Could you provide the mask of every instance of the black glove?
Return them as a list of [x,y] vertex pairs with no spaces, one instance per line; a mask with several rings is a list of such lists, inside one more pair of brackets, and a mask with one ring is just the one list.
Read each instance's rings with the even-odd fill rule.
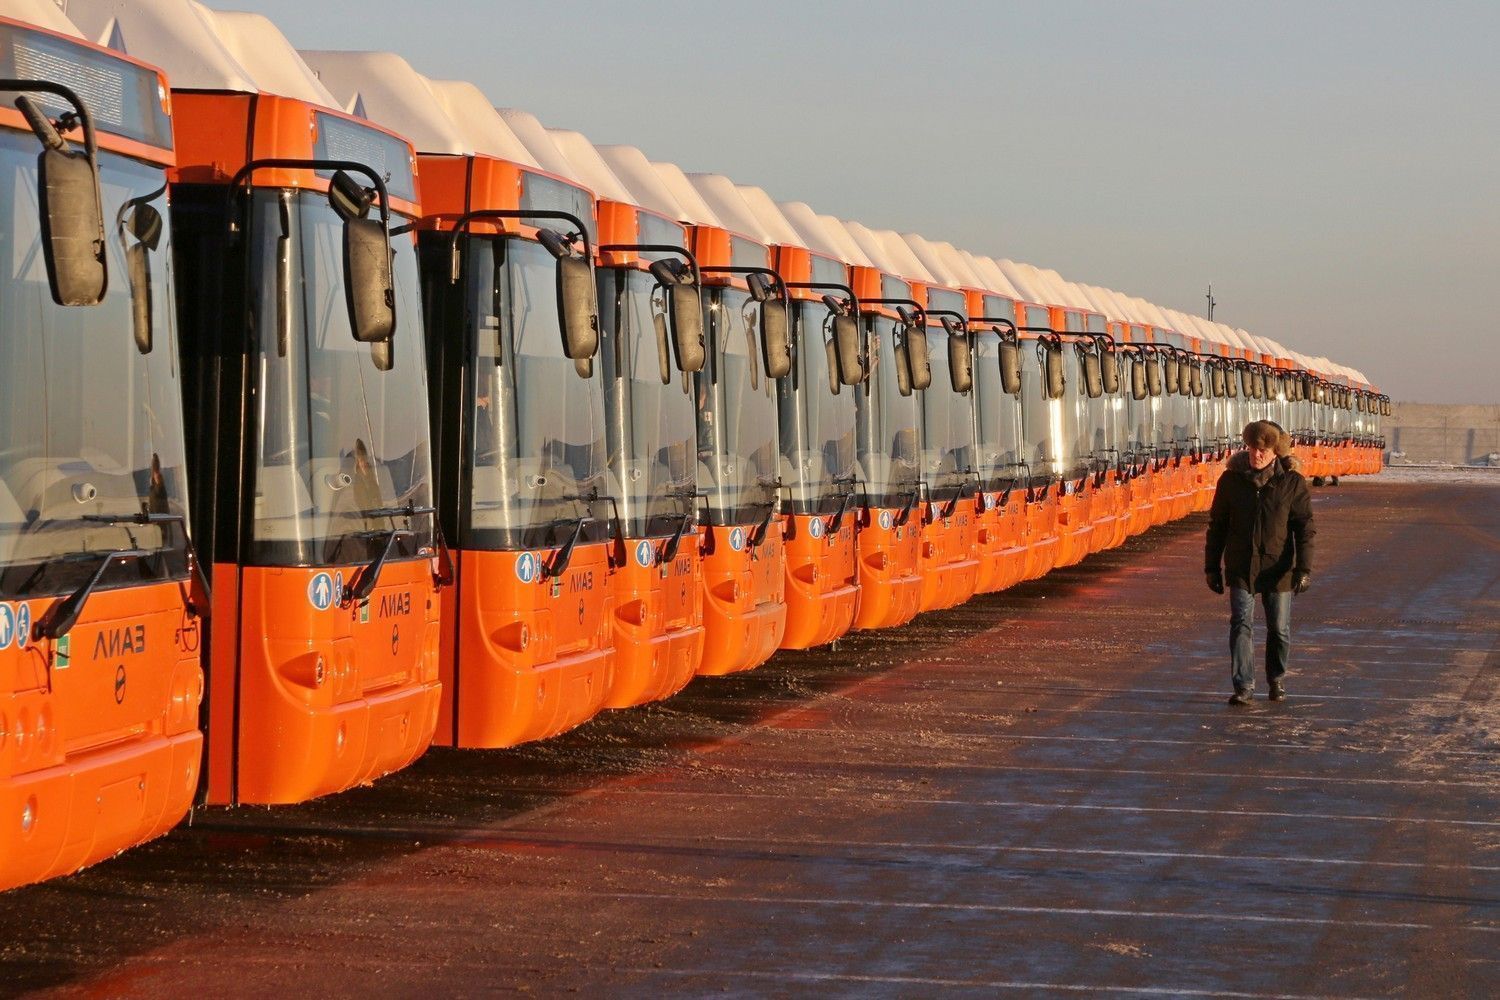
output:
[[1222,572],[1218,570],[1208,570],[1206,573],[1206,582],[1209,589],[1217,594],[1223,594],[1225,589]]
[[1304,593],[1309,589],[1311,581],[1311,576],[1310,571],[1300,570],[1293,572],[1292,581],[1292,588],[1294,593],[1299,595]]

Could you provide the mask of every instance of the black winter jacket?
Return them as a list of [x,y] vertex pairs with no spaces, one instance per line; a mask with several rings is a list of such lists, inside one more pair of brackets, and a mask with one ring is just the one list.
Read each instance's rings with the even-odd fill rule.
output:
[[1206,539],[1205,568],[1208,573],[1219,572],[1221,560],[1226,584],[1259,593],[1292,590],[1292,573],[1299,571],[1312,572],[1315,530],[1309,490],[1293,456],[1275,459],[1275,470],[1264,486],[1257,486],[1247,453],[1242,451],[1232,456],[1216,487]]

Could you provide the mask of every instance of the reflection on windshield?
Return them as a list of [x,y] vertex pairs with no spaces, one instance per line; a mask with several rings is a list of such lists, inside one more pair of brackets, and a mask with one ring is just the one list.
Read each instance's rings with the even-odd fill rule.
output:
[[[388,508],[431,506],[425,361],[417,310],[417,278],[414,246],[410,237],[393,239],[397,326],[391,346],[356,343],[350,329],[343,278],[342,224],[321,193],[261,190],[252,199],[253,274],[258,319],[261,446],[258,457],[253,560],[266,563],[320,564],[366,559],[393,527],[410,528],[416,537],[403,543],[402,556],[431,543],[431,518],[394,518]],[[389,349],[394,361],[387,372],[377,368],[377,353]]]
[[798,300],[794,304],[795,375],[780,382],[779,399],[784,480],[790,485],[794,511],[798,513],[813,513],[836,508],[839,496],[853,488],[855,455],[855,396],[863,391],[863,386],[842,386],[837,380],[830,309],[821,301]]
[[869,504],[877,506],[897,506],[905,503],[920,480],[920,394],[914,391],[903,396],[899,390],[906,384],[903,361],[896,350],[897,320],[877,315],[867,320],[869,381],[870,391],[867,395],[860,386],[855,393],[858,435],[857,440],[860,475],[866,485]]
[[747,523],[763,516],[767,505],[777,502],[776,481],[778,454],[775,388],[763,370],[759,340],[759,316],[761,307],[746,291],[728,287],[713,289],[708,296],[709,357],[704,369],[693,376],[698,410],[699,485],[709,493],[711,516],[720,524]]
[[967,394],[955,393],[952,388],[948,351],[948,333],[941,326],[926,330],[932,378],[929,388],[922,393],[923,432],[922,473],[930,488],[951,487],[972,481],[974,465],[974,438],[970,402]]
[[[105,552],[120,548],[174,549],[167,572],[181,572],[183,533],[179,527],[109,524],[93,519],[156,513],[186,515],[180,392],[177,380],[175,315],[172,308],[170,234],[164,230],[155,250],[146,251],[151,282],[150,311],[155,343],[151,354],[140,354],[132,334],[131,304],[124,245],[111,234],[106,238],[109,278],[106,299],[94,307],[60,307],[52,301],[41,244],[37,189],[37,142],[31,135],[0,131],[0,197],[6,229],[0,236],[0,571],[0,592],[13,597],[33,565],[76,553]],[[128,199],[140,199],[167,214],[161,170],[108,154],[100,154],[100,176],[105,217],[112,220]],[[30,593],[55,592],[63,586],[58,573],[27,582]],[[160,565],[129,567],[136,580],[164,570]]]
[[475,334],[472,467],[468,544],[482,548],[520,548],[563,544],[580,518],[588,518],[581,540],[596,541],[606,536],[610,511],[597,498],[616,494],[606,472],[605,427],[600,377],[584,378],[564,352],[558,312],[556,261],[542,245],[515,238],[501,240],[470,238],[468,261],[471,317]]
[[695,516],[696,429],[690,379],[675,371],[666,337],[658,337],[658,323],[666,324],[664,294],[651,274],[637,270],[602,268],[597,272],[601,312],[601,350],[609,426],[610,473],[621,483],[620,512],[630,537],[668,534],[677,530],[682,518]]

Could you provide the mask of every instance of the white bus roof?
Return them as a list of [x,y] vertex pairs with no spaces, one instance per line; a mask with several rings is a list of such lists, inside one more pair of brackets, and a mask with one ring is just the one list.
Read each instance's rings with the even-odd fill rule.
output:
[[816,249],[807,244],[776,202],[761,188],[750,185],[736,185],[737,190],[745,202],[761,221],[763,227],[770,235],[772,243]]
[[462,155],[477,152],[432,93],[425,78],[415,71],[403,57],[390,52],[302,51],[301,57],[344,110],[406,136],[418,152]]
[[[732,225],[720,219],[713,209],[703,198],[679,166],[673,163],[654,161],[650,164],[683,212],[680,221],[696,225],[707,225],[735,231]],[[754,239],[754,235],[750,233],[739,234]]]
[[0,0],[0,16],[10,18],[61,34],[83,39],[85,34],[70,20],[64,15],[55,0]]
[[725,228],[769,246],[774,241],[770,232],[740,194],[731,180],[722,174],[694,173],[684,175],[688,182],[722,223]]
[[879,269],[875,261],[854,237],[844,222],[832,215],[816,215],[817,220],[826,229],[834,246],[841,249],[840,257],[853,264]]
[[542,170],[560,176],[568,176],[572,168],[566,156],[559,150],[550,133],[531,113],[520,109],[498,106],[497,112],[503,121],[530,153]]
[[272,94],[332,108],[340,107],[336,98],[322,85],[274,24],[260,14],[214,11],[193,0],[132,0],[128,3],[108,0],[69,0],[67,15],[84,35],[121,52],[161,67],[174,88]]
[[916,233],[901,233],[898,237],[911,254],[938,283],[955,289],[966,283],[960,274],[953,269],[950,261],[946,260],[936,245]]
[[983,287],[987,290],[1014,300],[1019,300],[1023,298],[1021,294],[999,267],[994,259],[986,256],[980,256],[972,258],[976,270],[984,282]]
[[571,169],[565,176],[593,191],[596,197],[634,206],[636,201],[586,136],[577,131],[548,128],[549,132],[556,147],[569,163]]
[[683,220],[686,213],[644,154],[636,147],[625,145],[599,145],[596,149],[603,160],[611,169],[637,205],[679,221]]
[[504,121],[486,95],[475,85],[469,81],[428,79],[428,84],[435,98],[446,110],[450,119],[465,136],[476,152],[533,168],[541,168],[530,152]]

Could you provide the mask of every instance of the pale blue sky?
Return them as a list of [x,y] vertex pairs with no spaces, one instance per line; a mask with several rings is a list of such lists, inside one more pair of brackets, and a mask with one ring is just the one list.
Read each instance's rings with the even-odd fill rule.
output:
[[1200,314],[1207,282],[1213,281],[1220,319],[1359,368],[1397,399],[1500,402],[1500,340],[1492,314],[1500,271],[1500,2],[961,2],[697,3],[541,3],[260,0],[209,2],[269,14],[299,48],[394,49],[429,76],[471,79],[498,104],[526,108],[550,125],[580,129],[597,142],[627,142],[690,170],[714,171],[868,225],[912,230],[986,254],[1018,258]]

